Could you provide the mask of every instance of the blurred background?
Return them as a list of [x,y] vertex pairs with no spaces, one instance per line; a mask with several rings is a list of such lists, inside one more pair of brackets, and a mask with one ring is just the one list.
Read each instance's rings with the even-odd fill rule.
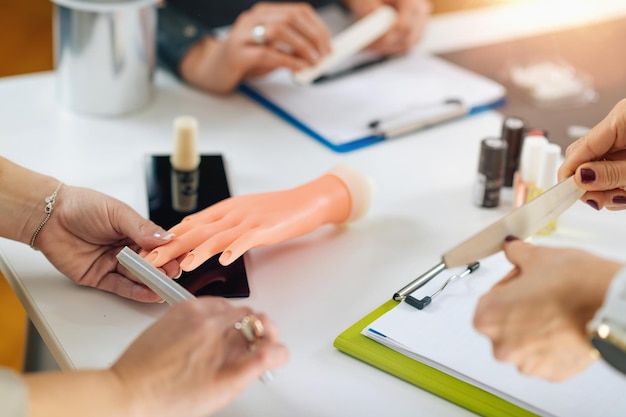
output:
[[[53,66],[52,35],[52,2],[48,0],[0,0],[0,58],[0,77],[28,73],[51,70]],[[433,0],[434,13],[446,13],[464,9],[522,1],[534,1],[532,0]]]

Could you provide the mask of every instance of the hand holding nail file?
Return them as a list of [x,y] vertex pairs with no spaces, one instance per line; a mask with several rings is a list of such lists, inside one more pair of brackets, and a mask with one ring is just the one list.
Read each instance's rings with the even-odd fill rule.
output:
[[402,300],[408,295],[425,284],[445,268],[451,268],[470,264],[501,250],[502,244],[508,235],[524,239],[532,235],[561,214],[583,195],[584,191],[577,187],[573,177],[570,177],[545,192],[455,247],[444,254],[440,263],[394,294],[393,298],[398,301]]
[[312,82],[334,65],[358,52],[387,32],[396,21],[397,13],[392,6],[381,6],[346,29],[333,38],[332,43],[332,52],[320,61],[317,65],[304,69],[293,74],[294,80],[299,84],[308,84]]
[[[190,299],[194,299],[196,297],[183,287],[162,273],[157,269],[128,247],[124,247],[117,255],[118,261],[153,291],[160,296],[171,306]],[[273,380],[273,374],[267,370],[260,378],[262,382],[267,382]]]

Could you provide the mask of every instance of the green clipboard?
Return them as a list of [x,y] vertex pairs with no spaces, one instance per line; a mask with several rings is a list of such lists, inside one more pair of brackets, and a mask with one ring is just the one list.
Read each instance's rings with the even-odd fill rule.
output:
[[362,330],[378,318],[395,307],[399,302],[394,300],[390,300],[348,328],[335,339],[333,346],[343,352],[404,380],[416,386],[478,414],[488,416],[535,416],[537,415],[484,390],[404,355],[373,340],[361,334]]

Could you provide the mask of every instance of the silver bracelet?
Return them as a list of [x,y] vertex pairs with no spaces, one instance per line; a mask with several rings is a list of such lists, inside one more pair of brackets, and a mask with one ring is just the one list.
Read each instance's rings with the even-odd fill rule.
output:
[[57,187],[51,195],[45,198],[45,204],[44,211],[46,215],[42,222],[39,225],[34,232],[30,241],[30,247],[35,250],[37,250],[34,245],[36,238],[40,232],[51,216],[54,206],[56,197],[60,189],[64,182],[60,182]]

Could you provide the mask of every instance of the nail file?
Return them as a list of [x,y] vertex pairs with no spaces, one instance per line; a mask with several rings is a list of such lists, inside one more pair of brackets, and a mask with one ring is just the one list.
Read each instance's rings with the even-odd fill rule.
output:
[[192,299],[196,298],[193,294],[172,279],[168,277],[128,247],[124,247],[117,255],[118,261],[143,283],[161,297],[165,301],[172,306],[188,299]]
[[[121,265],[125,267],[142,282],[165,300],[169,305],[173,306],[183,301],[196,298],[195,296],[182,286],[167,276],[128,247],[124,247],[116,256]],[[269,382],[273,380],[273,373],[269,371],[265,371],[259,378],[262,382]]]
[[428,282],[444,269],[468,265],[500,251],[507,236],[514,236],[521,239],[525,239],[535,233],[560,215],[584,194],[584,190],[578,188],[572,176],[549,189],[543,193],[445,253],[442,257],[441,262],[394,294],[393,299],[401,300]]
[[320,76],[330,68],[345,59],[355,54],[387,32],[396,20],[397,13],[393,7],[384,5],[378,8],[374,11],[359,20],[333,38],[331,47],[332,49],[331,53],[322,59],[317,65],[306,68],[293,74],[294,81],[299,84],[309,84]]
[[566,180],[554,186],[501,219],[447,252],[442,258],[448,268],[463,266],[498,252],[502,249],[502,244],[507,236],[513,236],[523,239],[529,237],[561,214],[583,195],[584,191],[577,186],[572,176]]

